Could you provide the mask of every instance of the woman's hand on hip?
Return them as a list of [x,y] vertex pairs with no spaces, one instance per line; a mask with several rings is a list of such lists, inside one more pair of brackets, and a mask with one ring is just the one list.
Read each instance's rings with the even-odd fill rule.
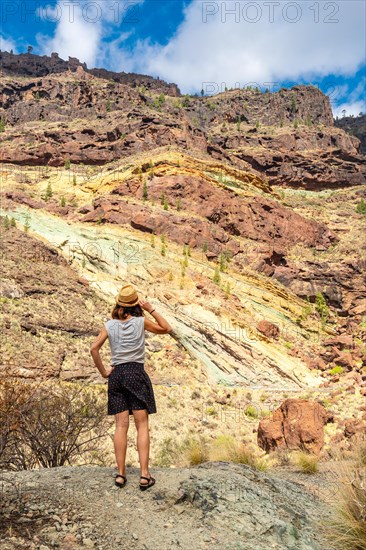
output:
[[115,368],[114,366],[110,366],[112,367],[107,367],[105,370],[105,375],[104,373],[103,378],[108,378]]

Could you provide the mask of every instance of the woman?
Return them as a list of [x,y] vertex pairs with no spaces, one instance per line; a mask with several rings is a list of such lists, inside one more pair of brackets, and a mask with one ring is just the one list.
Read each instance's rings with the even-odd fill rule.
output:
[[[118,472],[114,483],[119,487],[123,487],[127,482],[125,467],[127,444],[127,435],[129,424],[129,415],[133,414],[137,432],[137,446],[141,472],[140,489],[145,490],[155,484],[155,480],[151,475],[148,468],[150,440],[149,436],[148,415],[157,412],[152,384],[150,379],[144,368],[145,342],[145,330],[158,334],[164,334],[172,332],[172,328],[165,319],[161,316],[149,302],[140,300],[135,289],[132,285],[128,284],[121,288],[112,311],[112,318],[106,322],[99,335],[91,346],[90,351],[96,366],[103,377],[108,379],[108,415],[115,415],[115,423],[114,446]],[[111,350],[111,367],[105,368],[101,359],[99,351],[108,337]],[[156,322],[145,318],[143,310],[147,311],[155,318]]]

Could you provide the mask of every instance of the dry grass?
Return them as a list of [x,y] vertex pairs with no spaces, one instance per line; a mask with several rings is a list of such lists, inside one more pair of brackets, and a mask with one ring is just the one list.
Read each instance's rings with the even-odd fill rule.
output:
[[209,451],[209,459],[213,461],[225,461],[248,465],[258,470],[265,471],[270,467],[270,463],[267,457],[260,455],[252,450],[252,448],[246,444],[235,439],[229,435],[220,435],[210,444]]
[[306,452],[296,452],[293,456],[293,462],[300,468],[303,473],[310,474],[314,474],[318,472],[318,464],[319,460],[317,456]]
[[332,505],[333,513],[331,521],[323,525],[326,537],[331,547],[335,549],[346,550],[366,550],[366,443],[364,442],[359,447],[353,460],[339,462],[333,472],[336,486],[335,496],[336,500]]

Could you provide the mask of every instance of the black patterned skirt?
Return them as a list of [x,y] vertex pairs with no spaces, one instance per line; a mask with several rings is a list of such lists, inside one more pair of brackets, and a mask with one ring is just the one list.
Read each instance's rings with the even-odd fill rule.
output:
[[113,415],[128,410],[131,416],[133,410],[147,409],[148,414],[157,413],[153,387],[150,379],[144,368],[144,363],[132,362],[117,364],[108,378],[108,415]]

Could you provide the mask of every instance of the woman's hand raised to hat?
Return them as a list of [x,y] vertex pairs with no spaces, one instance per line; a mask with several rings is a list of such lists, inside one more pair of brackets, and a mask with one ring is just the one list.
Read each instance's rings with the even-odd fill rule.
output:
[[139,302],[139,304],[142,308],[143,309],[149,312],[153,310],[154,308],[149,302],[145,301],[144,301],[140,299]]

